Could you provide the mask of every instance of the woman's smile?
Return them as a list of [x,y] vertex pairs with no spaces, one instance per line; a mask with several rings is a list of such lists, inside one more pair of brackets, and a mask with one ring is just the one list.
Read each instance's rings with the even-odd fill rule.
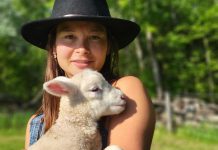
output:
[[76,60],[72,60],[71,63],[80,69],[84,69],[90,67],[94,62],[94,61],[86,59],[74,59]]

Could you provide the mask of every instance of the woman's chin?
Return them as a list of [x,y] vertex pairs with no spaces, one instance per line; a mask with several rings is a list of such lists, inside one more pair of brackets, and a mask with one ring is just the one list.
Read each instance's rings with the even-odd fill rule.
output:
[[71,77],[76,74],[84,70],[85,69],[91,69],[96,70],[93,68],[88,66],[86,67],[78,67],[74,68],[71,72],[67,73],[66,72],[67,77]]

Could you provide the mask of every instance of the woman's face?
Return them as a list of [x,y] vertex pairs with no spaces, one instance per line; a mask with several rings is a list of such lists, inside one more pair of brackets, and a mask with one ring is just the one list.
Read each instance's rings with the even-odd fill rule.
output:
[[57,60],[60,66],[65,72],[68,77],[70,77],[77,73],[86,68],[90,68],[95,70],[100,71],[104,64],[106,58],[107,52],[108,43],[107,42],[107,35],[106,30],[104,26],[93,22],[79,21],[68,21],[70,22],[65,22],[59,25],[58,24],[57,31],[56,41],[55,45],[54,52],[57,56]]

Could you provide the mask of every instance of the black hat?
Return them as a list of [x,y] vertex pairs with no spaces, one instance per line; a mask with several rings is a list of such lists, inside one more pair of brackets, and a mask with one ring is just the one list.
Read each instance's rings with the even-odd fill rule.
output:
[[21,29],[21,33],[25,40],[36,46],[46,50],[46,46],[48,39],[48,35],[51,29],[58,24],[64,21],[74,20],[79,21],[92,21],[97,22],[104,25],[111,33],[115,38],[118,44],[119,49],[123,48],[133,41],[139,32],[140,28],[137,24],[131,21],[117,18],[112,18],[110,14],[108,6],[106,0],[55,0],[52,12],[51,17],[46,19],[34,21],[24,24]]

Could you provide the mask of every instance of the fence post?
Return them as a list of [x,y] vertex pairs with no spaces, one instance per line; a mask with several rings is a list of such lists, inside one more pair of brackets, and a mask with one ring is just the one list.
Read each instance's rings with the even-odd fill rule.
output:
[[173,131],[173,117],[171,104],[170,95],[170,94],[167,90],[165,93],[165,106],[166,110],[165,108],[166,112],[166,126],[168,131],[171,132]]

